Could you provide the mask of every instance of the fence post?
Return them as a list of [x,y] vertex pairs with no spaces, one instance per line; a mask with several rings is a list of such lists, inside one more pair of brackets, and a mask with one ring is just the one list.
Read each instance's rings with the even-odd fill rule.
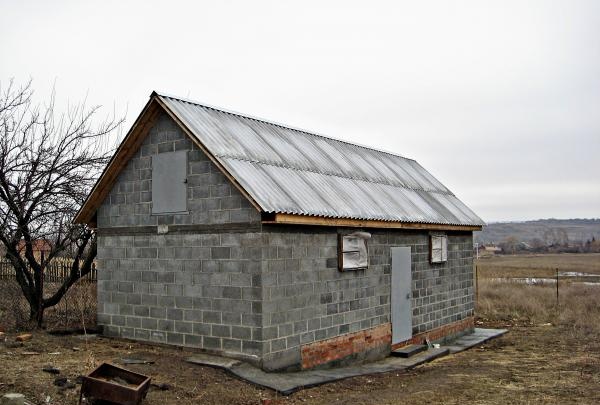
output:
[[559,305],[559,271],[557,267],[556,269],[556,302],[557,308]]
[[478,275],[478,267],[476,264],[475,269],[476,289],[476,306],[478,306],[479,298],[479,292]]

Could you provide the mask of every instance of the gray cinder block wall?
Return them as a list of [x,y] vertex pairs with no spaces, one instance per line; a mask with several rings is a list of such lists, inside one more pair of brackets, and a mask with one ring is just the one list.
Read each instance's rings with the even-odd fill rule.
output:
[[337,233],[352,233],[355,229],[342,229],[295,227],[263,227],[268,244],[263,250],[263,279],[264,365],[268,368],[277,369],[290,364],[299,364],[301,345],[371,328],[390,322],[391,246],[411,246],[412,278],[413,335],[473,316],[472,237],[470,233],[449,233],[448,262],[439,264],[429,264],[429,233],[425,231],[388,231],[366,230],[373,234],[369,244],[369,267],[365,270],[339,272],[337,265]]
[[[434,265],[429,264],[429,240],[427,231],[367,230],[374,235],[369,242],[369,269],[340,273],[337,268],[337,232],[350,233],[352,229],[297,226],[286,227],[264,226],[260,224],[260,215],[198,147],[194,145],[167,115],[163,114],[118,179],[111,192],[98,211],[98,321],[107,335],[194,347],[250,360],[267,369],[299,367],[301,345],[390,323],[390,246],[410,246],[412,251],[413,297],[413,330],[417,334],[473,315],[472,233],[449,233],[449,257],[446,263]],[[187,213],[160,215],[151,215],[151,155],[176,150],[188,150]]]

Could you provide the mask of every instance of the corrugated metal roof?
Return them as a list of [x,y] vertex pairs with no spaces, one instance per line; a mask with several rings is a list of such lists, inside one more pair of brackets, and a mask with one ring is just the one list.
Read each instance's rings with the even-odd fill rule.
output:
[[483,225],[483,221],[443,185],[414,160],[388,153],[231,112],[166,95],[156,94],[160,99],[198,139],[261,207],[265,212],[295,214],[341,218],[457,225]]

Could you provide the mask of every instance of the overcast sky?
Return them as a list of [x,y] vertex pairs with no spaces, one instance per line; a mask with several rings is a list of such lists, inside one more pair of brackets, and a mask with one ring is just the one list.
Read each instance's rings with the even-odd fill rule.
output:
[[129,127],[154,89],[397,153],[417,160],[486,221],[584,217],[600,217],[600,1],[413,1],[407,2],[243,1],[113,1],[0,1],[0,81],[33,79],[38,98],[45,98],[55,83],[58,103],[76,102],[87,96],[88,103],[126,114]]

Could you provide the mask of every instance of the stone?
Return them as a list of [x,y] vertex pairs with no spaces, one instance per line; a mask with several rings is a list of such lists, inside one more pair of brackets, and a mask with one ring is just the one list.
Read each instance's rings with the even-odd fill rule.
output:
[[76,386],[73,382],[67,381],[65,384],[59,387],[59,390],[64,391],[62,390],[72,389],[76,388]]
[[6,342],[6,344],[5,344],[7,348],[16,348],[23,347],[24,345],[24,343],[22,342]]
[[51,365],[47,365],[42,368],[42,371],[52,374],[60,374],[60,369],[57,368]]
[[215,356],[199,353],[191,357],[186,359],[187,362],[198,365],[211,367],[224,369],[228,369],[236,365],[242,363],[238,360],[236,360],[219,356]]
[[31,340],[32,338],[32,334],[20,334],[22,335],[18,335],[15,340],[18,342],[22,342]]
[[68,380],[66,377],[56,377],[54,381],[54,385],[61,387],[67,384]]
[[407,358],[417,354],[424,351],[428,349],[427,345],[426,345],[409,344],[409,345],[402,347],[392,351],[391,353],[393,356],[397,356]]
[[23,394],[17,393],[7,393],[0,398],[0,405],[24,405],[25,403],[25,398]]
[[151,360],[142,359],[130,358],[122,358],[121,361],[121,363],[125,365],[140,364],[154,364],[155,362]]

